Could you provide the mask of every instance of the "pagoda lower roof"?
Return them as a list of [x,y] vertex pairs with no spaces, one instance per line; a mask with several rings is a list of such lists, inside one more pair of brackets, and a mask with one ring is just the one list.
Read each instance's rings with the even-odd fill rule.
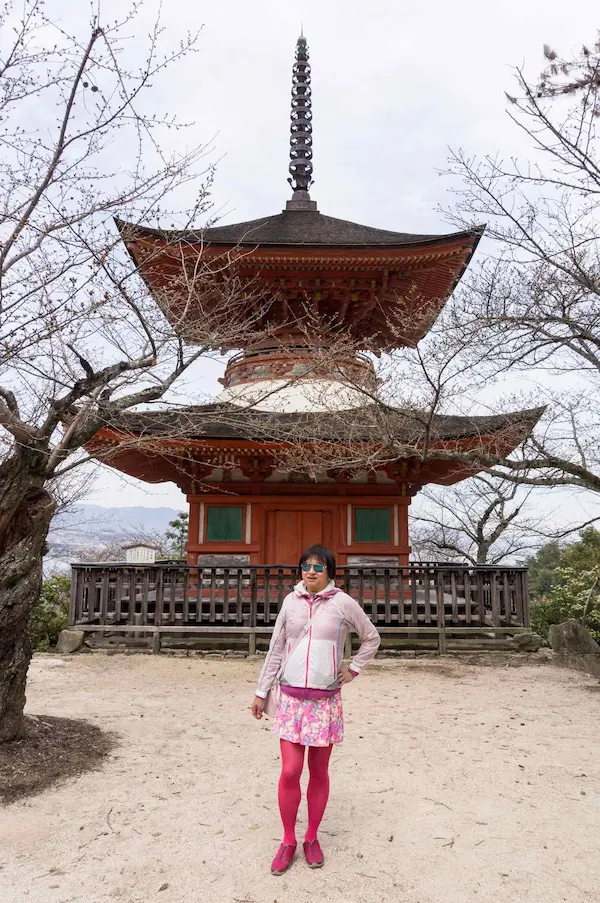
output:
[[[224,465],[238,467],[249,481],[261,480],[273,471],[300,470],[307,464],[343,482],[347,469],[381,470],[391,480],[413,492],[428,483],[450,485],[473,475],[484,466],[478,459],[480,455],[507,456],[529,435],[544,409],[540,408],[491,416],[437,415],[427,427],[428,418],[415,412],[372,407],[330,413],[269,413],[227,404],[214,404],[151,412],[125,412],[109,420],[86,445],[88,452],[119,471],[151,483],[174,481],[185,493],[197,492],[197,480],[222,479],[213,473]],[[234,484],[228,482],[222,486],[229,492]],[[285,485],[278,480],[271,488]],[[239,491],[246,484],[236,483]],[[360,463],[364,452],[365,464]]]
[[157,237],[168,238],[169,242],[180,242],[196,244],[250,245],[367,248],[393,247],[398,248],[420,246],[441,245],[465,240],[475,246],[483,231],[482,227],[471,230],[439,235],[429,234],[413,234],[380,229],[324,215],[317,211],[297,210],[285,210],[278,214],[230,225],[216,226],[200,230],[163,230],[130,224],[117,219],[117,225],[121,232],[133,237]]
[[324,413],[302,412],[273,413],[230,404],[212,404],[159,411],[125,412],[106,422],[105,428],[145,439],[241,440],[259,443],[301,441],[373,443],[375,435],[381,441],[386,434],[395,441],[419,447],[427,440],[431,444],[451,442],[457,440],[499,437],[504,445],[512,449],[527,437],[543,413],[543,407],[495,415],[469,416],[435,414],[432,419],[424,412],[387,408],[372,405],[357,409]]

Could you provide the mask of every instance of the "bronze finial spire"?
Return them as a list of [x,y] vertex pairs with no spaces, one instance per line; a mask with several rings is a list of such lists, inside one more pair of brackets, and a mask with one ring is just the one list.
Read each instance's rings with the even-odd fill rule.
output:
[[312,148],[311,70],[307,42],[303,32],[297,41],[293,71],[291,113],[289,183],[294,190],[293,200],[286,206],[300,209],[316,209],[316,204],[310,201],[309,189],[313,183]]

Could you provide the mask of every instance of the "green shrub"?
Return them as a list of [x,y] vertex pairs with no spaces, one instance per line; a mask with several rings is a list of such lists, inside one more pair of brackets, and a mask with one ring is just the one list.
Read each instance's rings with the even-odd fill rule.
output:
[[573,618],[581,622],[585,606],[589,599],[585,627],[597,642],[600,642],[600,600],[598,580],[599,568],[582,569],[575,567],[564,567],[557,570],[557,581],[548,592],[531,605],[531,620],[532,628],[547,640],[550,625],[563,622],[568,619]]
[[544,596],[539,599],[532,601],[530,614],[531,626],[533,631],[541,636],[546,640],[548,639],[549,627],[553,624],[561,623],[570,616],[564,611],[563,606],[547,596]]
[[70,577],[66,575],[55,575],[43,581],[41,594],[32,611],[29,624],[29,632],[35,651],[44,652],[55,646],[61,630],[66,629],[68,625],[69,602],[70,596]]

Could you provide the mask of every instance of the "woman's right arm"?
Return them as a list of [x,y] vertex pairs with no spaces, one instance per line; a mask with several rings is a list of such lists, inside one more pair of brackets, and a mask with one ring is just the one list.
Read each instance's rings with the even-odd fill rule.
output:
[[263,699],[266,698],[268,692],[279,670],[282,661],[286,643],[286,598],[283,603],[275,624],[268,651],[260,673],[257,685],[256,696]]

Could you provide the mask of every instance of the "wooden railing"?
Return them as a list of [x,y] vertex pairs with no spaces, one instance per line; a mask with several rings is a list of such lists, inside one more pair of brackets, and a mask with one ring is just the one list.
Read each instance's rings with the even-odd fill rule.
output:
[[[231,567],[201,567],[174,563],[142,565],[116,563],[112,564],[73,564],[70,625],[94,629],[182,631],[209,628],[226,632],[231,628],[269,632],[284,598],[299,578],[295,566],[271,565]],[[468,628],[529,628],[527,569],[504,567],[474,567],[459,565],[415,564],[407,567],[381,567],[347,566],[338,569],[337,584],[357,600],[375,625],[389,632],[400,630]]]

